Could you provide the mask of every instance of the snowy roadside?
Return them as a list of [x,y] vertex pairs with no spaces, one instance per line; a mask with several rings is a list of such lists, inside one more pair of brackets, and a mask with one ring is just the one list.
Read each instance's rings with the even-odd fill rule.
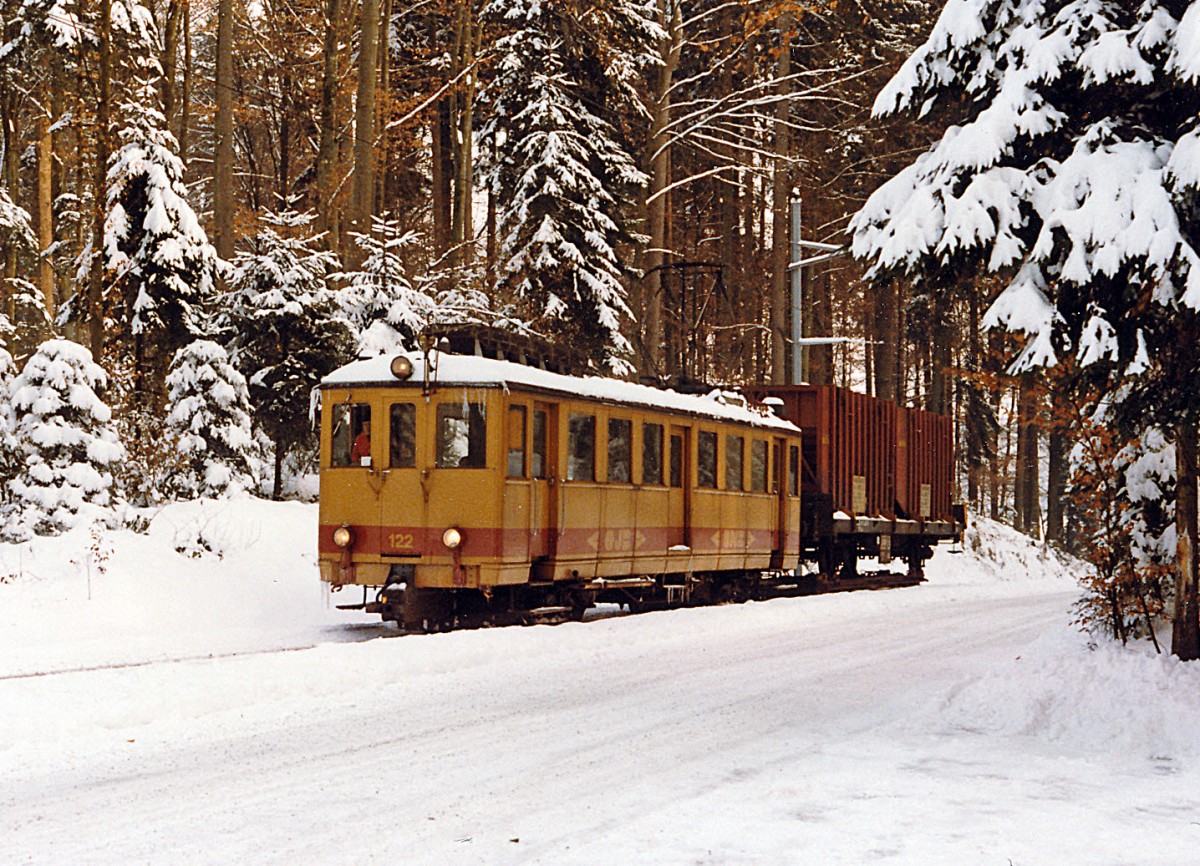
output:
[[176,658],[256,651],[367,637],[381,629],[371,618],[335,609],[335,601],[317,580],[315,541],[316,505],[246,499],[176,503],[150,514],[149,531],[76,529],[55,538],[37,538],[26,544],[0,546],[0,676]]
[[[1200,838],[1200,732],[1180,722],[1200,716],[1200,670],[1134,647],[1092,646],[1068,624],[1076,591],[1069,568],[1006,529],[983,522],[958,553],[938,552],[923,586],[618,617],[556,627],[511,628],[356,642],[391,630],[326,606],[312,563],[313,506],[247,501],[170,507],[155,517],[148,534],[112,533],[107,573],[93,576],[91,601],[79,561],[88,533],[35,543],[24,579],[0,585],[0,642],[10,678],[0,678],[0,862],[157,863],[170,856],[194,863],[634,863],[1119,863],[1186,864]],[[92,666],[105,659],[148,664],[17,678],[12,673]],[[202,535],[215,552],[193,559],[174,550]],[[5,569],[16,550],[0,550]]]
[[[1133,748],[1130,737],[1149,737],[1167,754],[1195,752],[1196,737],[1174,719],[1196,717],[1200,706],[1200,672],[1151,655],[1146,647],[1093,646],[1066,624],[1075,586],[1071,561],[1033,544],[1010,528],[983,520],[973,526],[961,548],[942,547],[928,566],[928,583],[912,590],[775,601],[741,607],[674,612],[559,628],[547,637],[544,629],[510,629],[353,646],[338,645],[394,635],[394,628],[362,614],[338,610],[316,576],[313,536],[315,505],[247,499],[171,505],[154,514],[147,532],[111,531],[96,538],[85,529],[26,545],[0,547],[0,628],[0,678],[14,708],[0,725],[7,743],[54,740],[138,726],[156,719],[139,696],[171,694],[173,706],[187,706],[188,718],[245,710],[247,705],[310,699],[337,700],[416,677],[482,665],[528,664],[534,657],[562,655],[603,660],[609,643],[660,645],[702,641],[735,628],[753,635],[799,623],[805,628],[842,623],[851,630],[857,617],[881,610],[896,618],[918,616],[927,608],[984,601],[1054,594],[1061,598],[1063,625],[1037,639],[1020,658],[947,696],[938,711],[948,726],[1112,744],[1113,748]],[[80,706],[99,690],[108,696],[95,712],[79,713]],[[1127,718],[1113,718],[1104,708],[1119,705]],[[204,659],[227,657],[228,664],[206,665]],[[49,716],[63,721],[47,726],[40,721]]]
[[[172,504],[150,513],[148,531],[76,529],[59,537],[37,538],[26,544],[0,547],[0,676],[301,647],[332,642],[358,641],[394,632],[375,617],[336,609],[335,605],[362,601],[356,590],[330,594],[316,576],[316,505],[247,498]],[[968,597],[1011,594],[1071,587],[1067,566],[1006,527],[986,522],[971,531],[960,555],[943,545],[929,565],[927,589]]]

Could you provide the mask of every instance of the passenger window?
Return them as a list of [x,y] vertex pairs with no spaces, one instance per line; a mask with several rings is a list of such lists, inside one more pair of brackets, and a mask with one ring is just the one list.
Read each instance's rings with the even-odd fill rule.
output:
[[715,489],[717,485],[717,434],[713,432],[702,431],[698,433],[697,446],[697,486],[703,488],[710,488]]
[[643,428],[643,448],[642,483],[649,485],[663,485],[663,466],[662,462],[663,444],[663,426],[658,424],[644,423]]
[[799,448],[796,446],[790,446],[789,451],[788,480],[788,490],[791,496],[799,496]]
[[531,467],[533,478],[542,479],[547,477],[547,413],[543,410],[534,410],[533,417]]
[[671,488],[683,488],[683,471],[684,439],[682,435],[671,435],[670,440],[670,474],[669,479]]
[[393,468],[411,468],[415,466],[416,428],[415,420],[416,408],[414,403],[395,403],[390,406],[390,423],[389,466]]
[[438,448],[436,465],[440,468],[483,468],[486,464],[486,410],[482,403],[440,403],[437,408]]
[[768,442],[756,439],[751,441],[750,489],[755,492],[763,492],[767,491],[768,467]]
[[608,455],[607,478],[608,482],[629,483],[632,479],[631,457],[632,453],[631,441],[632,429],[632,422],[624,419],[608,419]]
[[743,487],[743,472],[744,440],[743,436],[728,434],[726,438],[726,465],[725,469],[726,483],[726,489],[733,491],[741,491]]
[[525,466],[526,444],[525,446],[527,410],[525,406],[510,406],[508,412],[507,447],[507,473],[509,477],[525,477]]
[[572,413],[569,418],[568,468],[567,475],[568,480],[587,481],[595,481],[595,416]]
[[[371,408],[368,404],[341,403],[334,406],[332,413],[332,444],[331,467],[342,467],[370,465]],[[364,457],[368,463],[363,464]]]

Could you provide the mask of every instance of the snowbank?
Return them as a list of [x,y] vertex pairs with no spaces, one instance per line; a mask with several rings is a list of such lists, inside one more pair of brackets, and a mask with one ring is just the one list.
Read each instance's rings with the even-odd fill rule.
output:
[[1057,753],[1124,755],[1132,760],[1150,759],[1167,767],[1180,758],[1200,756],[1200,729],[1194,721],[1200,717],[1200,665],[1182,663],[1167,654],[1156,655],[1150,643],[1143,642],[1124,647],[1115,642],[1096,643],[1066,625],[1060,630],[1046,634],[1018,656],[1000,668],[955,690],[932,715],[945,730],[1028,738],[1053,747]]

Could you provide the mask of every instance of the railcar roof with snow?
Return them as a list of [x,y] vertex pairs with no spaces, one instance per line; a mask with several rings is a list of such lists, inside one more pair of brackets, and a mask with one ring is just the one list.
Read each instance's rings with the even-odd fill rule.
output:
[[[750,404],[739,394],[718,390],[702,397],[609,378],[568,376],[525,365],[482,357],[435,353],[430,380],[440,387],[485,387],[516,388],[641,407],[663,409],[794,433],[799,431],[794,425]],[[391,373],[390,366],[394,354],[353,362],[338,369],[322,380],[322,388],[405,386],[419,385],[423,382],[425,358],[420,352],[406,353],[413,365],[413,375],[402,382]]]

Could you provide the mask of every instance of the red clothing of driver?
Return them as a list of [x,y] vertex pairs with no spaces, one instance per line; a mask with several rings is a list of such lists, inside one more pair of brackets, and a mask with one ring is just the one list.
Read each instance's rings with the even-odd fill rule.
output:
[[364,421],[361,431],[356,437],[353,443],[351,451],[351,462],[354,464],[361,464],[362,458],[370,456],[371,449],[370,442],[370,421]]

